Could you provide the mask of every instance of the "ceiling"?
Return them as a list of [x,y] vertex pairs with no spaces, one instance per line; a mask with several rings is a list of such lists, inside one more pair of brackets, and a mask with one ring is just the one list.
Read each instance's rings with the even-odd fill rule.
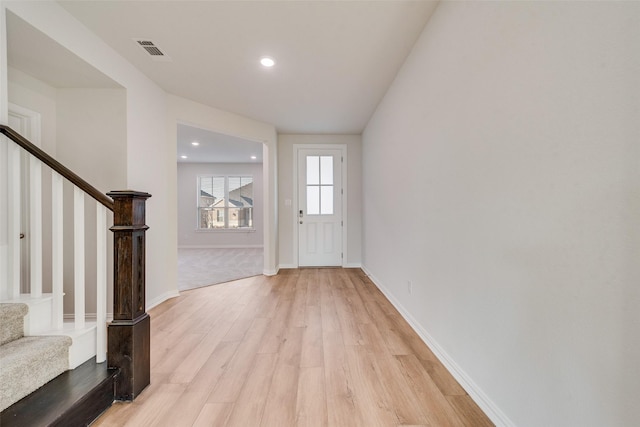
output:
[[[255,142],[194,127],[181,124],[178,124],[177,153],[179,163],[262,163],[263,144],[259,142]],[[192,145],[193,142],[198,142],[197,146]],[[182,158],[182,156],[187,156],[187,158]]]
[[[62,6],[167,92],[211,106],[275,125],[279,133],[360,134],[436,6],[437,2],[428,0],[332,1],[186,1],[148,1],[59,1]],[[9,65],[57,88],[121,88],[119,84],[12,13],[7,11],[7,49]],[[214,162],[229,163],[262,162],[262,144],[183,125],[178,125],[177,162]],[[152,40],[172,60],[155,62],[133,39]],[[276,59],[275,67],[267,69],[258,64],[262,55]],[[190,144],[195,139],[201,143],[197,148]]]
[[[176,0],[172,1],[59,1],[64,8],[167,92],[214,107],[275,125],[279,133],[361,133],[438,3],[430,0],[411,1],[397,0],[367,1],[196,1]],[[172,61],[154,61],[133,39],[146,39],[154,42]],[[258,63],[262,55],[274,58],[277,64],[268,70]]]
[[122,88],[117,83],[77,56],[9,11],[7,11],[6,21],[7,29],[7,56],[9,66],[22,71],[56,88]]
[[[119,84],[11,12],[7,12],[7,31],[8,35],[7,46],[8,62],[11,67],[26,73],[56,88],[122,88]],[[179,124],[177,135],[177,162],[182,163],[204,162],[209,163],[262,163],[263,144],[190,126]],[[191,144],[195,141],[199,142],[198,147]],[[185,154],[187,159],[182,158]]]

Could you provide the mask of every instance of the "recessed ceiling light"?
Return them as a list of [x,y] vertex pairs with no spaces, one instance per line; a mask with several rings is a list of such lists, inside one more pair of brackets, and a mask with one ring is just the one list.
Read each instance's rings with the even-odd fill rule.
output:
[[185,155],[184,155],[179,156],[183,159],[187,159],[188,157]]
[[199,146],[199,142],[195,141],[194,141],[190,143],[192,144],[191,145],[195,146]]
[[269,57],[263,57],[260,59],[260,63],[265,67],[273,67],[275,64],[275,60]]
[[257,156],[253,155],[252,157],[251,155],[251,159],[255,160],[256,158],[257,160]]

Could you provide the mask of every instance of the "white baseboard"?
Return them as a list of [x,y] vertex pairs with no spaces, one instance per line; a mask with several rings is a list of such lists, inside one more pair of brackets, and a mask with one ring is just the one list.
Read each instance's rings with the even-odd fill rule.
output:
[[[180,292],[176,290],[174,291],[169,291],[164,293],[150,301],[146,305],[146,312],[153,308],[167,300],[173,298],[180,296]],[[96,313],[85,313],[85,319],[88,321],[96,321]],[[72,314],[64,314],[64,320],[74,320],[74,315]],[[107,321],[109,322],[113,320],[113,313],[107,313]]]
[[[280,264],[278,269],[295,269],[299,268],[299,266],[292,264]],[[359,263],[348,263],[342,266],[344,268],[362,268],[362,265]]]
[[274,276],[278,274],[280,267],[279,265],[276,269],[267,269],[263,270],[263,275],[268,276]]
[[150,301],[147,302],[146,307],[146,311],[148,311],[162,303],[167,300],[173,298],[181,296],[179,292],[176,288],[176,290],[169,291],[164,293]]
[[453,359],[446,352],[426,330],[402,305],[388,289],[377,279],[370,272],[365,266],[361,266],[363,271],[395,307],[418,335],[432,351],[440,361],[459,383],[462,387],[491,420],[496,426],[515,427],[515,425]]
[[299,267],[293,264],[280,264],[278,268],[281,269],[295,269]]
[[343,268],[362,268],[362,264],[360,263],[348,263],[344,265],[343,264]]
[[265,247],[262,245],[179,245],[177,249],[246,249],[244,248],[253,249],[262,249]]

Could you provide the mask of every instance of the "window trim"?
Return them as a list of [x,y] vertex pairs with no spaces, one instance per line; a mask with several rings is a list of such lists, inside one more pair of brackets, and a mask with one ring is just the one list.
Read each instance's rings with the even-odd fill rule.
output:
[[[255,182],[253,174],[239,173],[237,174],[203,174],[197,176],[196,189],[196,225],[195,232],[210,233],[251,233],[256,231],[253,214],[255,207],[253,201],[255,197],[252,187],[251,223],[251,227],[241,227],[231,228],[228,226],[229,222],[228,212],[233,206],[228,206],[229,194],[229,178],[250,178],[252,184]],[[201,208],[205,206],[200,206],[201,196],[201,180],[204,178],[224,178],[224,199],[225,203],[223,208],[225,212],[225,227],[209,228],[204,228],[200,227],[201,223]]]

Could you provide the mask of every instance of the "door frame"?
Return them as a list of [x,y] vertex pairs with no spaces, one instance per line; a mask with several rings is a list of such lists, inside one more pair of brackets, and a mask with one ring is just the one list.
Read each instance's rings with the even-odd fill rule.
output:
[[[22,197],[24,202],[27,206],[22,206],[21,222],[23,225],[20,231],[25,233],[28,238],[22,239],[19,244],[20,250],[20,293],[28,293],[30,289],[31,277],[31,240],[30,217],[24,217],[31,211],[27,208],[30,200],[30,190],[29,181],[31,179],[28,160],[26,163],[21,162],[21,173]],[[38,147],[41,148],[41,114],[37,112],[10,102],[8,104],[8,117],[14,117],[21,121],[21,129],[14,129]]]
[[8,114],[18,118],[26,123],[26,127],[28,130],[28,134],[23,135],[34,144],[39,147],[41,147],[41,115],[40,113],[18,105],[10,102],[8,104]]
[[342,252],[341,265],[343,268],[347,265],[347,261],[346,257],[348,252],[347,240],[348,222],[348,202],[347,157],[347,144],[293,144],[293,209],[293,246],[293,265],[299,269],[299,242],[298,219],[299,193],[298,191],[299,187],[298,176],[299,170],[298,165],[299,151],[303,149],[315,149],[340,150],[341,154],[342,194],[341,193],[342,203],[342,225],[341,229],[342,241]]

